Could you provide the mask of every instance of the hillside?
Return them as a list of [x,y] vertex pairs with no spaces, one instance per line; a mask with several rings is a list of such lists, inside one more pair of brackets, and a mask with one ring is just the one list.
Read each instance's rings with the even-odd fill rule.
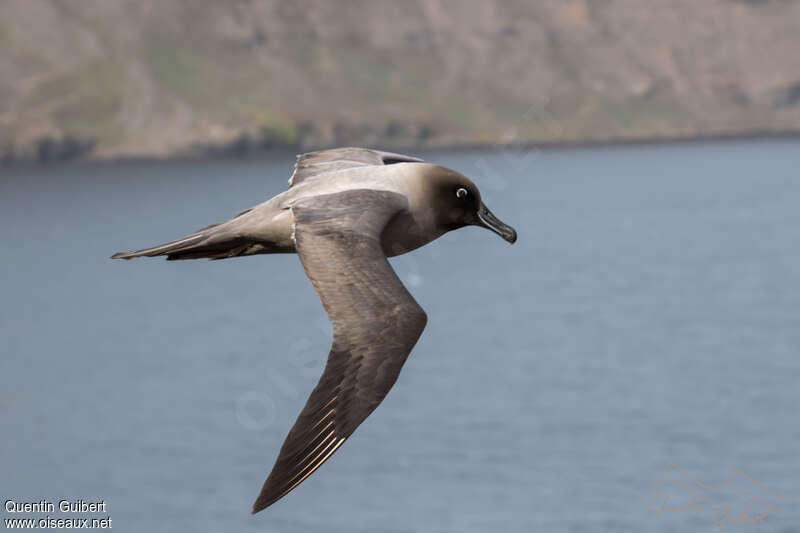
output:
[[76,157],[167,156],[214,151],[242,152],[269,147],[303,148],[339,144],[361,144],[400,148],[416,145],[605,140],[800,130],[800,2],[791,0],[563,0],[486,2],[478,0],[360,1],[66,0],[4,0],[0,5],[0,160],[51,160]]

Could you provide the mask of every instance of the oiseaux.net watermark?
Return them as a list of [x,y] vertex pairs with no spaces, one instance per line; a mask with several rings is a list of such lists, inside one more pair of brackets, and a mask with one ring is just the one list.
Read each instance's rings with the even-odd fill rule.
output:
[[6,529],[112,529],[113,523],[112,518],[109,513],[107,504],[104,500],[94,501],[87,501],[82,499],[70,500],[65,499],[54,501],[44,499],[37,501],[23,501],[12,499],[6,499],[2,505],[6,515],[3,519],[3,524]]

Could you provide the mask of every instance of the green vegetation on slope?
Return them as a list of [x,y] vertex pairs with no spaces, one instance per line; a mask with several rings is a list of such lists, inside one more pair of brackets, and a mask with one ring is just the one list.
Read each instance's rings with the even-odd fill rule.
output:
[[430,2],[359,1],[347,4],[315,0],[281,3],[226,4],[208,0],[186,3],[169,1],[143,6],[133,0],[103,3],[9,0],[0,6],[0,159],[84,156],[153,155],[163,156],[229,147],[234,153],[274,146],[306,148],[347,143],[400,148],[412,145],[636,139],[759,131],[796,131],[800,126],[800,66],[798,62],[800,3],[660,0],[645,5],[635,0],[580,0],[486,3],[479,0],[463,0],[458,11],[442,11]]

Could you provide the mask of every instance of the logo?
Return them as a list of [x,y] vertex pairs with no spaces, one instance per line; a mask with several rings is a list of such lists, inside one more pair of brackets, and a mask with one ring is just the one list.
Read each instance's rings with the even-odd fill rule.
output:
[[704,484],[686,472],[674,462],[670,461],[663,470],[654,487],[636,500],[647,504],[647,512],[651,514],[708,512],[712,517],[713,523],[719,526],[721,530],[728,524],[762,523],[769,515],[781,510],[781,505],[796,501],[790,498],[779,496],[738,469],[733,469],[726,483],[716,487]]

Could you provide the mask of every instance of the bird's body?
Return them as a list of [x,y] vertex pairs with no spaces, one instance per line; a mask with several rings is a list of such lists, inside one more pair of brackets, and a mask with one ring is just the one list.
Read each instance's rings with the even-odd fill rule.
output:
[[[202,257],[220,258],[268,253],[295,253],[293,207],[305,199],[358,190],[383,191],[400,195],[408,201],[408,208],[389,224],[382,236],[383,249],[390,257],[410,251],[424,245],[445,233],[446,229],[437,227],[429,201],[427,176],[439,172],[456,173],[444,167],[420,162],[416,163],[399,163],[381,166],[359,166],[331,172],[334,176],[321,175],[317,178],[302,181],[267,201],[244,211],[227,221],[204,228],[184,238],[152,248],[128,254],[118,254],[119,259],[140,256],[168,255],[169,259],[190,259]],[[416,172],[408,172],[412,164]]]
[[396,380],[402,366],[424,328],[428,318],[397,277],[386,258],[413,250],[452,230],[469,224],[487,227],[514,243],[516,232],[495,218],[482,202],[474,183],[455,171],[407,156],[358,148],[346,148],[299,155],[288,190],[224,222],[209,226],[183,238],[156,247],[111,256],[117,258],[166,255],[168,259],[223,258],[270,253],[297,253],[334,327],[334,338],[326,369],[288,436],[254,506],[254,513],[275,502],[303,481],[331,455],[382,400]]

